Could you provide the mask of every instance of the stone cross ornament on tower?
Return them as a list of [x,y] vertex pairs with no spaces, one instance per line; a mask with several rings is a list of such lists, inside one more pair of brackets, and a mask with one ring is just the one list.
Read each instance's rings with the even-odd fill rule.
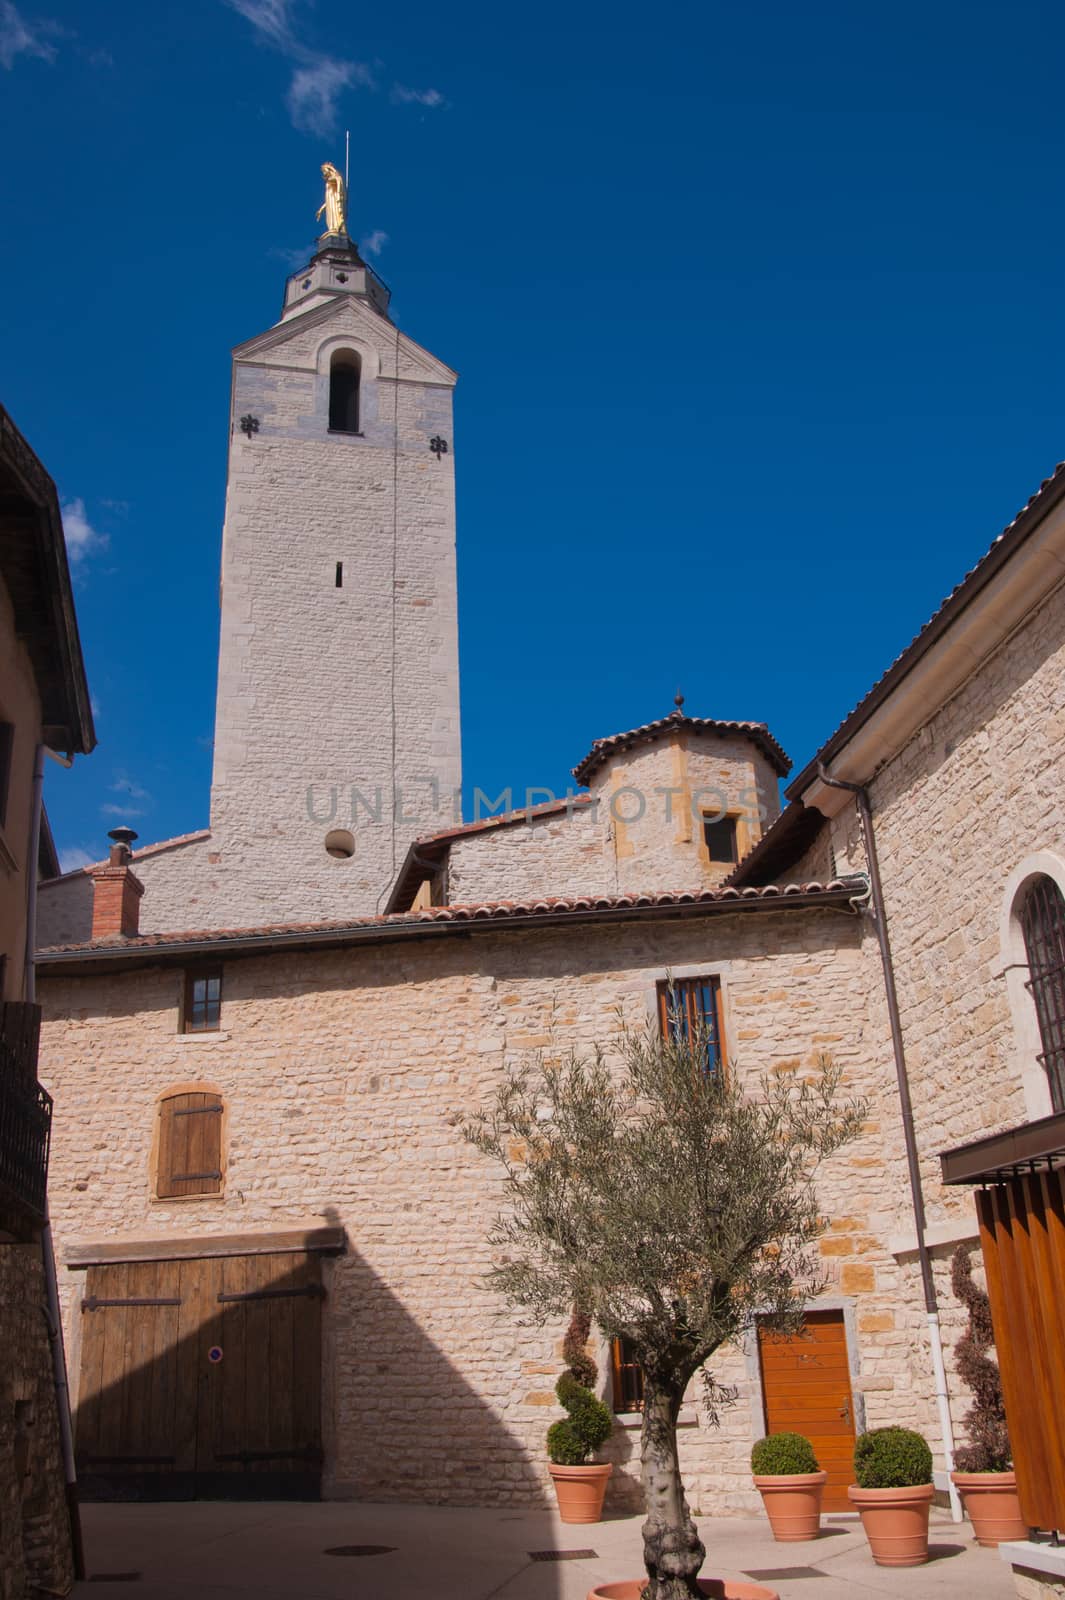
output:
[[339,171],[331,162],[322,163],[321,171],[325,180],[325,197],[322,205],[316,213],[316,221],[325,213],[327,234],[346,235],[346,218],[347,196],[345,181]]

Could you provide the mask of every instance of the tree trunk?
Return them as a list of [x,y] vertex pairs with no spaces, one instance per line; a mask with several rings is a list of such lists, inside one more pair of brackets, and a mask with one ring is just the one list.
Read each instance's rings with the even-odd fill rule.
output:
[[680,1474],[677,1453],[676,1427],[685,1385],[680,1377],[667,1381],[645,1371],[644,1404],[641,1445],[642,1480],[648,1516],[643,1526],[644,1560],[650,1582],[644,1600],[689,1600],[700,1595],[696,1580],[706,1553],[689,1511]]

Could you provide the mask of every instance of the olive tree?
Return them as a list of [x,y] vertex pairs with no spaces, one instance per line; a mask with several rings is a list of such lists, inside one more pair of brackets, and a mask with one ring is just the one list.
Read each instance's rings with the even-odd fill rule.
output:
[[[640,1464],[647,1512],[643,1530],[648,1600],[685,1600],[700,1593],[695,1582],[706,1553],[686,1502],[677,1456],[676,1423],[687,1385],[717,1350],[740,1339],[758,1317],[785,1331],[799,1327],[803,1304],[823,1284],[811,1246],[823,1229],[813,1186],[817,1165],[858,1134],[866,1111],[861,1101],[838,1099],[840,1071],[822,1058],[813,1074],[788,1074],[744,1086],[736,1070],[708,1070],[707,1040],[696,1028],[687,1039],[622,1026],[610,1059],[601,1047],[552,1064],[539,1060],[509,1073],[488,1102],[464,1124],[465,1138],[504,1168],[505,1204],[491,1234],[497,1257],[487,1282],[538,1324],[557,1318],[574,1306],[591,1315],[607,1337],[623,1336],[633,1345],[645,1380]],[[716,1386],[704,1371],[711,1407]]]

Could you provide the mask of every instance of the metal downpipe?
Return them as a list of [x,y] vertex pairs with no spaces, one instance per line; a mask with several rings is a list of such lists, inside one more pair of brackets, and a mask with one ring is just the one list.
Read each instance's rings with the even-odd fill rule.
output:
[[929,1335],[937,1410],[944,1458],[948,1476],[948,1493],[953,1521],[962,1522],[961,1500],[951,1475],[954,1465],[954,1441],[937,1298],[931,1259],[926,1240],[926,1217],[905,1051],[870,802],[866,788],[831,776],[819,761],[817,774],[826,785],[855,795],[864,838],[871,891],[870,909],[881,957],[886,999],[892,1040],[918,1256]]

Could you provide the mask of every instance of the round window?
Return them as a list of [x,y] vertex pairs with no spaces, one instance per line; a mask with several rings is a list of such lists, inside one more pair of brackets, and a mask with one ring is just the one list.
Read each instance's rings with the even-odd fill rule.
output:
[[325,848],[328,855],[337,860],[348,860],[355,854],[355,840],[353,835],[350,831],[343,829],[333,829],[325,836]]

